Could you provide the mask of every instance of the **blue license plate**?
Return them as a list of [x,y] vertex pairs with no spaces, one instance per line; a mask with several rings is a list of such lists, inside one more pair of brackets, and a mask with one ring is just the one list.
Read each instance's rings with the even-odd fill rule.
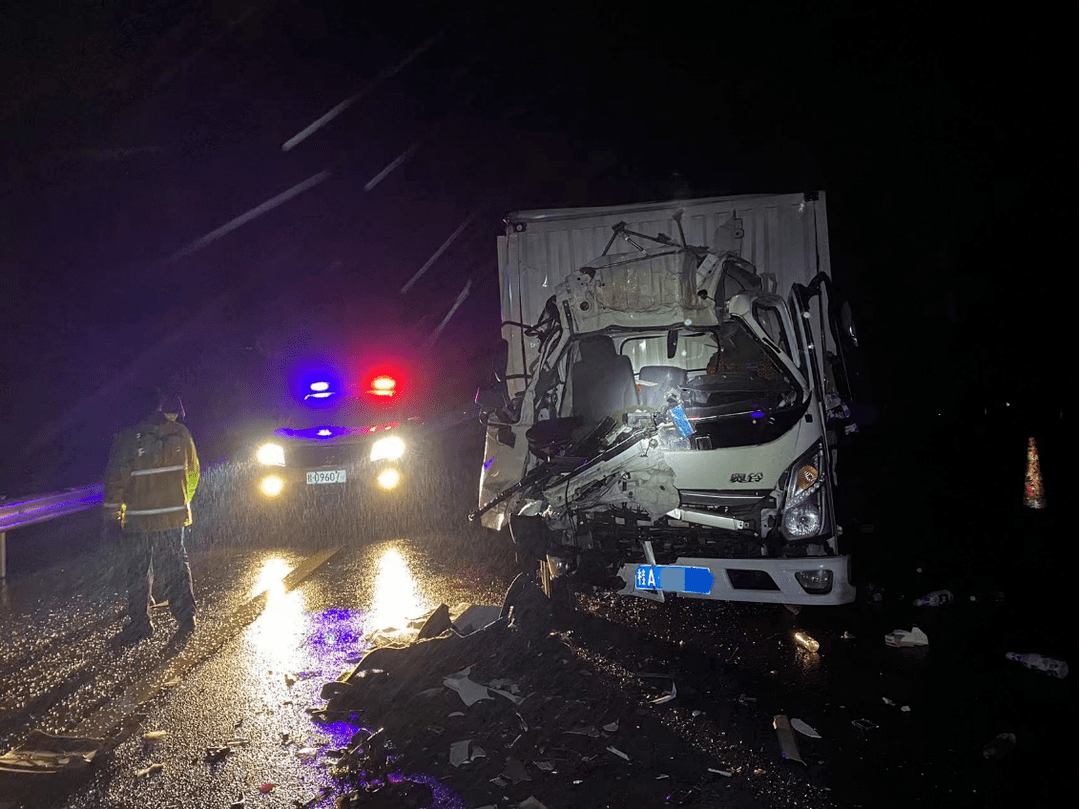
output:
[[714,578],[711,570],[703,567],[660,565],[654,566],[642,565],[637,568],[635,575],[635,590],[655,590],[706,595],[710,594],[713,586]]

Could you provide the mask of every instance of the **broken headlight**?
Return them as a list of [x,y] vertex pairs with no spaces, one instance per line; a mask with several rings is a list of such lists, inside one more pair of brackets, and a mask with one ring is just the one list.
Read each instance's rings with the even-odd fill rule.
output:
[[785,537],[790,540],[806,540],[817,536],[825,530],[828,517],[826,508],[824,456],[820,440],[790,468],[785,493],[782,527]]

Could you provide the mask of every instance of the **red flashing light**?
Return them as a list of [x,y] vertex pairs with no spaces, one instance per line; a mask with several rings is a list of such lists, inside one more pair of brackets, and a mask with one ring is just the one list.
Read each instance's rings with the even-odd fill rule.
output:
[[391,377],[383,375],[375,378],[372,382],[372,387],[369,393],[379,396],[391,396],[395,395],[396,389],[396,381]]

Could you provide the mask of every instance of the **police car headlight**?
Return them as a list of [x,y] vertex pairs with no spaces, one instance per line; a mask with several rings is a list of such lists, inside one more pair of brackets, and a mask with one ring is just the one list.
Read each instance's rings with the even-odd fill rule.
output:
[[284,450],[282,446],[272,443],[267,443],[259,447],[256,454],[256,458],[260,464],[268,465],[285,466]]
[[370,461],[389,460],[398,460],[403,456],[405,448],[403,440],[397,436],[389,436],[378,439],[372,446],[370,456]]
[[262,494],[269,498],[277,497],[283,491],[284,485],[284,481],[280,478],[276,476],[268,476],[261,481],[259,485],[259,489]]

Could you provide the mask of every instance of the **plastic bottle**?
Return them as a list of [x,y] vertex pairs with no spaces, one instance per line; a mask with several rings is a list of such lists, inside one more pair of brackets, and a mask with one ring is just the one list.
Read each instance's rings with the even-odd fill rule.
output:
[[935,607],[953,603],[953,594],[948,590],[937,590],[926,594],[923,596],[914,600],[913,604],[917,607]]
[[1037,670],[1058,678],[1065,678],[1068,674],[1068,664],[1064,661],[1032,653],[1021,654],[1013,652],[1007,652],[1005,658],[1020,663],[1030,669]]
[[1005,732],[999,734],[984,746],[983,750],[983,754],[986,759],[995,761],[1001,759],[1015,748],[1016,742],[1016,738],[1014,734]]
[[820,643],[801,631],[795,633],[794,637],[797,643],[810,652],[816,652],[820,649]]

